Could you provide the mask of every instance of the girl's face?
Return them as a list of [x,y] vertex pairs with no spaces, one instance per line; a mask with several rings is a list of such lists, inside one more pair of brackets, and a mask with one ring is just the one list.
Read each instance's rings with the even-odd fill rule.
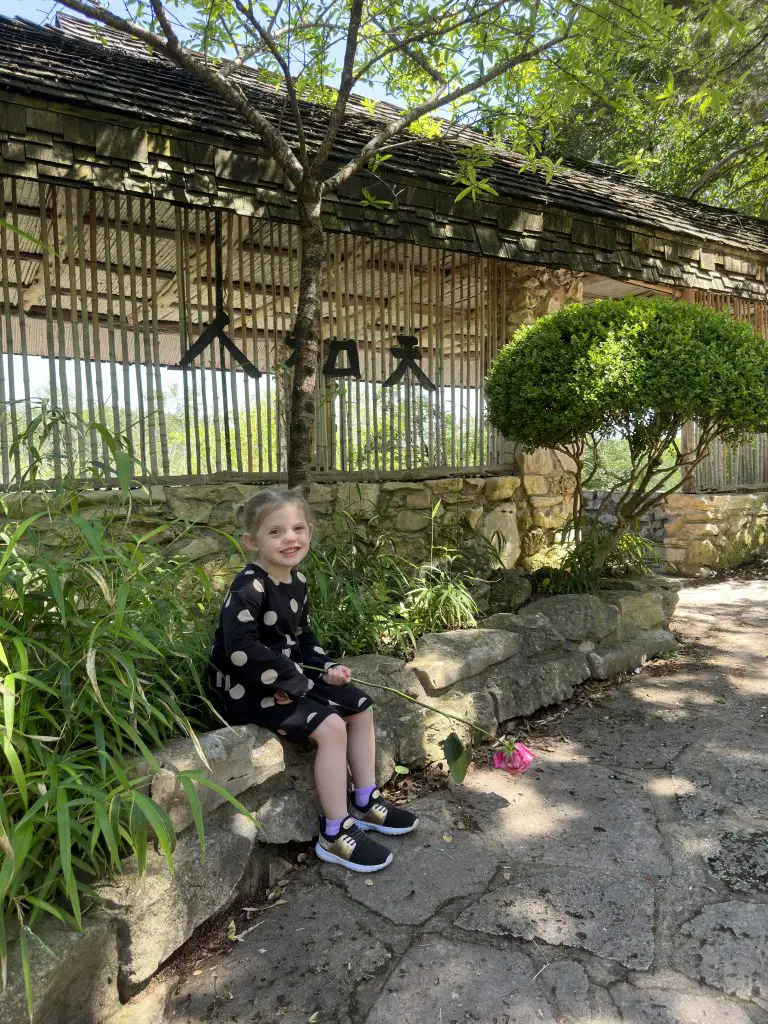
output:
[[245,533],[244,538],[244,546],[256,555],[260,564],[273,575],[286,579],[290,579],[290,570],[299,564],[308,552],[312,531],[301,508],[293,504],[286,504],[264,517],[255,534]]

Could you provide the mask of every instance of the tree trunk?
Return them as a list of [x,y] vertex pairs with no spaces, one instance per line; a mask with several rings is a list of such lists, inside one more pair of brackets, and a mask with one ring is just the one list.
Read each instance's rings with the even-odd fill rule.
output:
[[298,489],[306,496],[309,492],[314,456],[315,398],[320,335],[320,321],[322,290],[321,281],[326,259],[326,240],[320,217],[322,202],[319,187],[314,184],[304,185],[299,195],[301,262],[297,313],[293,328],[295,360],[291,398],[288,445],[288,482],[290,487]]

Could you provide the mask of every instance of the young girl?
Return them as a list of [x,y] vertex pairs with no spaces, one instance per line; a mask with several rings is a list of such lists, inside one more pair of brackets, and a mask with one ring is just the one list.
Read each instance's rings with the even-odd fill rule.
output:
[[[390,835],[401,835],[413,830],[419,821],[412,813],[383,799],[375,783],[375,737],[371,699],[360,689],[350,684],[351,670],[332,661],[311,631],[305,577],[297,568],[309,549],[312,530],[308,505],[297,493],[265,489],[247,500],[243,511],[244,545],[254,558],[236,578],[225,598],[211,654],[210,682],[216,704],[229,724],[256,723],[298,743],[315,742],[317,750],[313,772],[322,809],[320,834],[314,850],[321,859],[358,872],[372,872],[386,867],[392,861],[392,852],[365,834],[371,830]],[[347,763],[355,786],[348,808]]]

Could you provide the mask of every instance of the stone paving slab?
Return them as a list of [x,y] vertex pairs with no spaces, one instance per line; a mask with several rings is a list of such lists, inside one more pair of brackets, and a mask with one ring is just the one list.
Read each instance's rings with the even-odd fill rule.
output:
[[427,797],[412,804],[412,808],[419,816],[419,828],[415,833],[397,838],[382,836],[377,838],[395,853],[395,859],[390,869],[368,876],[342,871],[332,865],[324,864],[320,870],[321,876],[343,887],[348,896],[377,915],[400,925],[421,925],[432,917],[446,904],[453,900],[483,894],[503,859],[501,851],[489,846],[485,837],[454,827],[455,815],[442,797]]
[[621,982],[611,989],[611,996],[621,1015],[621,1020],[646,1024],[751,1024],[751,1019],[743,1008],[732,1001],[708,991],[692,990],[688,982],[679,976],[670,976],[665,979],[665,984],[643,988]]
[[311,883],[291,888],[289,902],[268,912],[265,923],[232,948],[231,954],[206,963],[202,975],[187,977],[174,992],[172,1016],[164,1018],[178,1024],[243,1021],[253,1024],[305,1024],[313,1013],[325,1024],[351,1024],[350,1003],[354,1003],[355,990],[390,964],[393,953],[382,940],[387,932],[377,926],[376,918],[358,910],[337,888],[324,884],[314,875]]
[[528,957],[518,952],[485,947],[434,936],[418,941],[404,956],[366,1020],[366,1024],[432,1024],[464,1021],[493,1022],[497,1024],[558,1024],[549,1002],[534,981],[537,968]]
[[655,902],[653,886],[643,880],[597,870],[580,868],[575,870],[561,869],[533,873],[512,884],[493,890],[459,915],[455,925],[465,930],[484,934],[542,941],[550,945],[585,949],[605,959],[615,960],[631,969],[646,970],[653,963],[654,943],[653,931]]
[[768,905],[764,903],[750,904],[735,900],[706,907],[682,928],[677,958],[679,969],[692,979],[702,981],[726,993],[768,1009]]
[[600,862],[609,866],[619,864],[630,873],[669,874],[670,865],[656,827],[653,801],[643,787],[643,780],[618,775],[614,770],[593,764],[583,756],[570,758],[540,751],[537,767],[522,777],[509,777],[489,767],[480,767],[469,776],[463,786],[453,788],[454,798],[461,804],[472,808],[483,830],[491,835],[503,836],[513,871],[532,863],[579,865],[586,868]]

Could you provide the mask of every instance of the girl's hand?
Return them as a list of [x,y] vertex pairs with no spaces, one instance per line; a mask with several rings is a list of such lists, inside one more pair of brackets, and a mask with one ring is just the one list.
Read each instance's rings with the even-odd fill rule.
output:
[[292,703],[293,699],[289,695],[283,691],[279,689],[275,691],[275,703],[279,705],[284,705]]
[[343,685],[349,682],[352,673],[350,668],[340,665],[335,665],[322,675],[323,681],[331,685]]

